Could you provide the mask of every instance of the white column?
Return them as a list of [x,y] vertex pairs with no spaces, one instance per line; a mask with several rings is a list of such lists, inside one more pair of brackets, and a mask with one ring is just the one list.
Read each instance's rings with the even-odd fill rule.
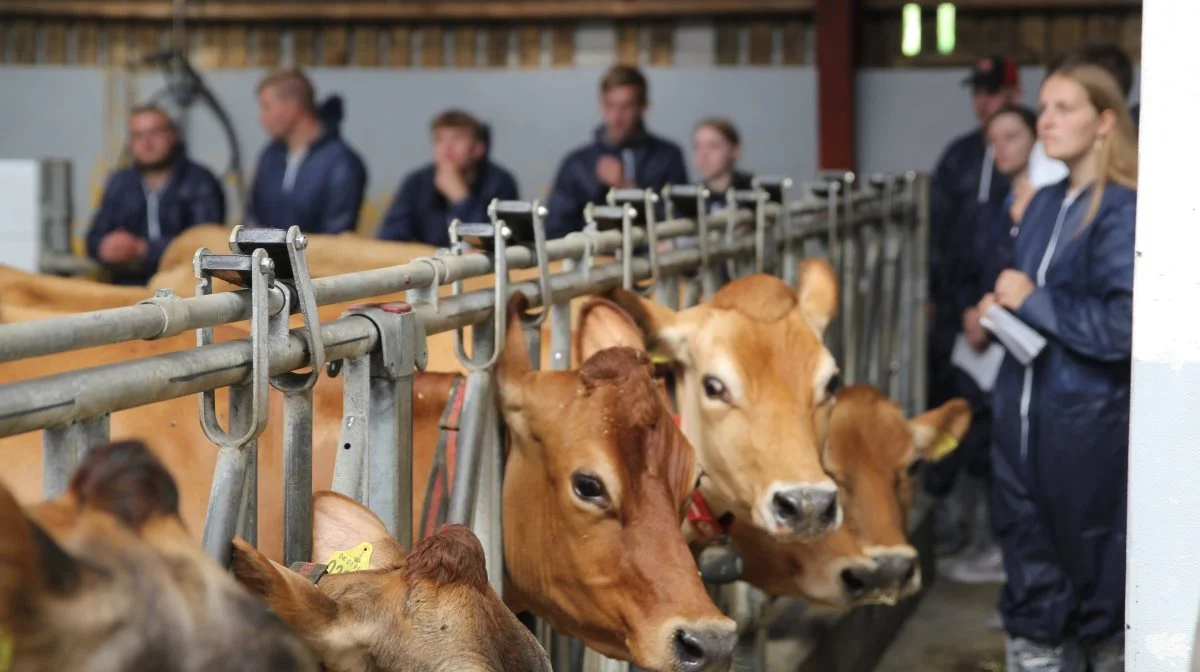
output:
[[1194,28],[1200,24],[1200,3],[1192,0],[1145,0],[1143,7],[1142,99],[1134,304],[1132,429],[1130,450],[1127,606],[1127,668],[1132,672],[1190,672],[1193,642],[1200,613],[1200,303],[1200,208],[1196,185],[1200,140],[1195,121],[1200,104],[1200,81],[1194,74],[1200,62],[1194,47]]

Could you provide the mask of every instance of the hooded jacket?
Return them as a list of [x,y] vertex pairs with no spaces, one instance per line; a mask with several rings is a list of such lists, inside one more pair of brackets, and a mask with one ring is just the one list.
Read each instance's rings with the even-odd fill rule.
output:
[[466,197],[460,203],[450,203],[438,190],[435,184],[436,166],[430,164],[412,173],[405,178],[394,197],[378,233],[378,238],[385,240],[419,242],[441,247],[449,247],[449,223],[456,218],[464,222],[488,222],[487,208],[493,199],[514,200],[518,198],[518,189],[516,181],[510,172],[484,157],[479,163],[477,176]]
[[639,129],[628,142],[618,146],[609,142],[603,124],[594,131],[592,142],[570,152],[561,162],[555,177],[549,202],[549,214],[546,224],[547,238],[557,238],[584,228],[583,211],[586,203],[603,203],[609,188],[596,177],[596,163],[603,156],[613,156],[621,160],[628,150],[634,168],[632,180],[639,188],[651,188],[657,191],[668,184],[685,184],[688,180],[682,150],[673,142],[650,133],[643,128]]
[[156,197],[148,193],[139,170],[132,167],[117,171],[111,175],[105,187],[100,208],[95,214],[86,239],[88,257],[98,260],[100,243],[111,232],[121,229],[148,242],[147,252],[143,258],[128,266],[110,269],[116,284],[144,285],[156,271],[162,254],[171,241],[186,229],[199,224],[225,224],[225,195],[221,184],[210,171],[187,158],[186,147],[181,143],[178,148],[170,175]]
[[335,96],[324,103],[318,112],[322,125],[322,132],[307,149],[289,188],[284,182],[287,176],[288,148],[283,141],[272,141],[260,154],[247,211],[247,224],[252,226],[285,229],[297,224],[305,233],[336,234],[356,229],[367,183],[367,172],[361,157],[340,137],[341,99]]
[[1014,314],[1046,337],[1047,345],[1027,368],[1010,355],[1003,362],[993,393],[994,482],[993,509],[997,538],[1003,550],[1007,581],[999,607],[1008,633],[1051,646],[1073,638],[1090,645],[1119,636],[1124,629],[1126,497],[1131,358],[1132,303],[1136,191],[1113,184],[1106,185],[1098,212],[1089,224],[1084,222],[1092,197],[1090,187],[1071,201],[1065,181],[1038,191],[1027,208],[1015,244],[1012,266],[1028,275],[1037,286]]

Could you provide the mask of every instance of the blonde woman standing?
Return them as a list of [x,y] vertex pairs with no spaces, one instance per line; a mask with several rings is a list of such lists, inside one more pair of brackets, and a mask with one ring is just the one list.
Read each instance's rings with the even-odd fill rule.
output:
[[1133,125],[1119,86],[1109,73],[1093,65],[1063,67],[1041,87],[1038,133],[1048,155],[1063,162],[1070,172],[1065,180],[1039,190],[1027,207],[1015,244],[1012,265],[998,276],[993,293],[983,297],[981,312],[997,303],[1045,336],[1047,345],[1027,366],[1008,354],[994,388],[993,515],[1007,580],[998,605],[1008,636],[1008,669],[1013,672],[1112,672],[1124,669],[1125,540],[1137,158]]

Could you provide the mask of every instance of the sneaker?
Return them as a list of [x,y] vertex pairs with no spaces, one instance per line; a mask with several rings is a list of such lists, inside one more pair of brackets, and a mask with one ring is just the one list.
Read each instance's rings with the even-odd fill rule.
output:
[[974,584],[1003,583],[1006,578],[1004,570],[1002,554],[998,546],[994,545],[988,546],[966,554],[945,563],[942,573],[949,580],[960,583]]

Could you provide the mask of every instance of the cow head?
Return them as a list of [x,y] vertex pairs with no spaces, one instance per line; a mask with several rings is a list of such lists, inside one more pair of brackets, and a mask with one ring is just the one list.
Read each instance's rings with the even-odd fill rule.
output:
[[406,554],[375,514],[353,500],[331,492],[321,492],[314,499],[313,559],[325,565],[341,551],[371,544],[362,570],[325,574],[315,582],[272,561],[241,540],[235,538],[232,567],[236,577],[302,635],[331,672],[400,672],[404,670],[550,671],[549,658],[533,636],[506,607],[488,583],[482,546],[476,537],[464,526],[450,525],[419,542]]
[[970,407],[961,399],[953,400],[912,420],[906,420],[898,406],[874,388],[865,385],[846,388],[837,394],[835,402],[817,409],[815,416],[820,436],[824,437],[823,458],[829,473],[837,480],[846,519],[842,528],[823,539],[809,543],[780,543],[757,531],[734,525],[731,535],[744,563],[743,579],[773,595],[800,597],[828,606],[842,608],[880,603],[892,604],[919,591],[921,583],[919,556],[907,539],[907,523],[917,465],[964,436],[970,424]]
[[835,312],[838,285],[832,269],[826,262],[809,260],[800,267],[800,290],[792,291],[785,282],[767,275],[750,275],[727,284],[709,302],[677,313],[621,289],[610,292],[608,301],[597,299],[583,309],[577,338],[580,356],[616,344],[650,349],[674,362],[677,373],[676,395],[684,432],[696,447],[705,475],[700,489],[716,513],[732,512],[740,524],[752,524],[778,539],[813,540],[837,528],[841,519],[835,484],[822,470],[812,411],[828,394],[827,388],[837,372],[836,362],[822,343],[822,334]]
[[178,493],[173,479],[141,442],[116,442],[91,449],[75,473],[66,496],[32,507],[27,517],[7,491],[0,487],[0,526],[6,539],[0,546],[0,637],[11,637],[15,670],[75,670],[188,671],[213,670],[317,670],[317,662],[301,639],[237,584],[190,539],[177,514]]
[[936,458],[947,445],[956,445],[970,428],[971,410],[965,399],[954,399],[911,420],[905,418],[899,406],[875,387],[859,385],[841,390],[832,406],[816,415],[827,439],[822,459],[828,472],[838,484],[846,513],[846,526],[868,556],[878,564],[881,573],[876,582],[882,589],[895,591],[895,598],[899,599],[918,592],[921,583],[919,557],[907,538],[908,515],[914,492],[916,471],[922,462]]
[[561,632],[610,657],[633,661],[640,668],[665,671],[721,670],[727,664],[736,640],[734,623],[716,609],[704,587],[680,530],[683,509],[698,476],[694,453],[672,418],[647,356],[631,348],[610,348],[593,353],[576,371],[533,371],[516,314],[525,307],[525,296],[516,293],[509,305],[509,333],[498,370],[499,398],[511,439],[504,481],[505,560],[509,581],[505,598],[516,608],[529,609]]

